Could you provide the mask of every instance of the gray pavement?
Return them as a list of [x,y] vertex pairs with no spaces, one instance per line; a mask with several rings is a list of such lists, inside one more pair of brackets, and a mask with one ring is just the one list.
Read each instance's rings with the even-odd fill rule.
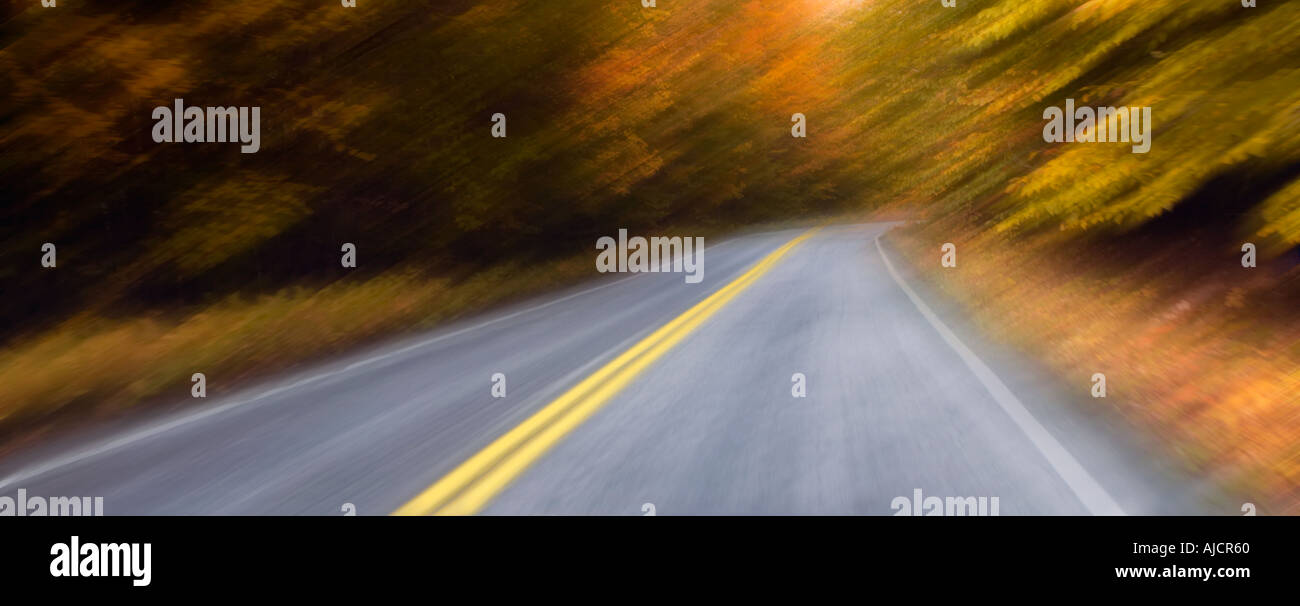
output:
[[[955,310],[908,276],[896,253],[875,244],[887,223],[824,227],[659,359],[499,493],[484,514],[642,514],[642,504],[653,503],[657,514],[893,514],[892,499],[899,496],[998,497],[1001,514],[1178,513],[1237,513],[1217,490],[1186,476],[1104,411],[1086,409],[1087,378],[1071,389],[1007,348],[984,340]],[[340,515],[343,503],[353,503],[360,515],[387,515],[633,344],[726,284],[803,229],[740,236],[706,249],[703,283],[687,284],[675,273],[598,276],[590,283],[365,351],[286,377],[175,410],[142,413],[122,422],[65,436],[0,460],[0,495],[103,496],[108,515],[239,514]],[[883,263],[882,251],[961,343],[1002,381],[1020,409],[1010,408],[909,297]],[[499,371],[507,377],[507,398],[492,398],[490,377]],[[791,396],[793,372],[807,376],[807,398]]]

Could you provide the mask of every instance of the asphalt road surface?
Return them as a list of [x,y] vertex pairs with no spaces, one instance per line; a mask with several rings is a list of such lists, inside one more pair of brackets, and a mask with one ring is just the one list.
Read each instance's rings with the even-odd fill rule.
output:
[[[894,514],[897,497],[998,497],[1000,515],[1059,514],[1239,513],[1213,488],[1184,475],[1088,394],[1090,379],[1060,382],[1021,355],[985,340],[953,309],[906,272],[911,262],[877,240],[891,225],[861,224],[749,234],[706,247],[703,282],[689,285],[680,273],[618,274],[338,360],[229,395],[220,395],[221,377],[208,376],[212,398],[168,411],[151,412],[61,437],[0,461],[0,495],[103,496],[106,514],[341,514],[350,504],[360,516],[402,513],[567,514]],[[505,376],[505,398],[492,397],[495,373]],[[806,397],[793,396],[795,372],[805,377]],[[1110,382],[1122,381],[1123,369],[1106,369]]]

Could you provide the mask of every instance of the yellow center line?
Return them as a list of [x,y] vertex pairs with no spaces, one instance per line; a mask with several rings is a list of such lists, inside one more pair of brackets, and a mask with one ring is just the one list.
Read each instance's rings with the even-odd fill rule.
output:
[[740,276],[637,343],[450,472],[440,480],[395,511],[392,515],[468,515],[476,513],[521,473],[658,359],[753,282],[772,268],[780,258],[815,232],[815,228],[795,238],[769,254]]

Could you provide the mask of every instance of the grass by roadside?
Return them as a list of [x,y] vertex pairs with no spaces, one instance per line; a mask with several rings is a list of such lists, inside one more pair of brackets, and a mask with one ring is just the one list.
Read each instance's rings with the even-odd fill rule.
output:
[[591,256],[579,255],[530,267],[519,264],[499,265],[462,280],[432,278],[414,269],[396,269],[362,281],[338,281],[317,289],[297,285],[256,299],[237,295],[197,308],[118,318],[82,314],[69,318],[53,329],[7,344],[0,356],[0,429],[13,436],[29,437],[70,422],[159,400],[175,401],[189,397],[192,373],[203,372],[207,378],[209,401],[253,380],[344,351],[368,341],[428,328],[460,316],[593,275]]
[[[1117,413],[1161,443],[1197,473],[1241,494],[1253,495],[1261,513],[1290,514],[1300,513],[1300,324],[1269,295],[1276,280],[1234,279],[1231,268],[1194,281],[1171,269],[1171,258],[1116,263],[1113,256],[1090,257],[1087,246],[1063,245],[1050,234],[1010,242],[997,232],[941,237],[933,225],[919,224],[896,230],[890,237],[909,259],[932,260],[915,266],[927,281],[965,306],[983,331],[1040,357],[1058,374],[1088,394],[1093,373],[1105,373],[1108,397],[1095,400],[1098,406]],[[940,267],[940,245],[950,241],[958,248],[957,268]]]
[[[372,343],[433,328],[453,320],[596,277],[593,250],[538,263],[513,262],[472,271],[465,278],[435,277],[410,265],[358,280],[343,279],[320,287],[295,285],[264,296],[233,295],[209,304],[182,309],[159,309],[150,313],[113,317],[85,312],[70,317],[53,328],[16,339],[0,350],[0,452],[70,425],[148,405],[188,400],[193,372],[203,372],[207,377],[208,399],[193,401],[196,406],[259,380]],[[739,234],[817,224],[823,219],[811,218],[806,221],[762,223],[743,228],[723,226],[660,228],[655,233],[703,236],[708,246]]]

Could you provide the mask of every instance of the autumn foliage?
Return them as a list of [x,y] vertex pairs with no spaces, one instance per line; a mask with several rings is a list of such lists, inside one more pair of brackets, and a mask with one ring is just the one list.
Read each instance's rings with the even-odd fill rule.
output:
[[[1297,418],[1295,297],[1300,295],[1300,3],[1262,1],[1251,10],[1232,0],[961,0],[954,9],[929,0],[660,0],[653,10],[634,0],[360,2],[356,9],[299,0],[124,1],[10,4],[0,14],[1,313],[0,418],[31,418],[90,405],[117,407],[161,396],[184,381],[195,364],[245,377],[282,368],[310,352],[329,352],[584,275],[579,262],[601,234],[680,228],[712,233],[763,221],[886,208],[926,221],[906,234],[919,256],[945,240],[959,242],[976,282],[948,286],[989,317],[991,330],[1052,351],[1064,372],[1096,362],[1107,350],[1148,375],[1129,412],[1208,469],[1244,486],[1263,486],[1282,503],[1300,503],[1300,422]],[[260,105],[263,148],[243,156],[234,145],[154,144],[149,111],[178,97],[194,105]],[[1089,105],[1153,107],[1152,151],[1134,155],[1125,144],[1058,145],[1042,141],[1043,109],[1070,98]],[[1257,243],[1262,265],[1247,279],[1233,269],[1243,241]],[[44,272],[37,263],[42,242],[59,244],[59,269]],[[339,244],[353,241],[362,261],[354,272],[338,267]],[[508,138],[490,137],[491,115],[507,115]],[[790,137],[793,113],[808,117],[808,138]],[[1139,359],[1157,347],[1161,363]]]

